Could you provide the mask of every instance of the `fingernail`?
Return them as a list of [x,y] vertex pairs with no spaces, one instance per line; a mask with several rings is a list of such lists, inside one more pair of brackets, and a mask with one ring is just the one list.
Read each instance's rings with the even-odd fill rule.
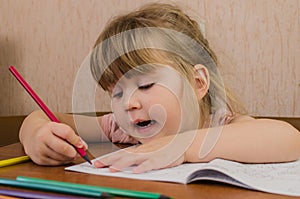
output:
[[80,137],[76,145],[79,147],[82,147],[83,145],[82,139]]
[[120,170],[115,168],[111,166],[109,167],[109,171],[115,173],[115,172],[119,172]]
[[106,165],[101,162],[97,160],[97,161],[94,162],[94,166],[97,167],[106,167]]

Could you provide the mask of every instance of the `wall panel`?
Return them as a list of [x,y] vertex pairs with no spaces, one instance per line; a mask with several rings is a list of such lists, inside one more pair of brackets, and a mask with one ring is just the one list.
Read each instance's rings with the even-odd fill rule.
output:
[[[8,65],[15,65],[50,108],[55,111],[66,112],[72,112],[72,90],[76,75],[84,59],[92,47],[95,40],[107,21],[114,15],[130,10],[150,1],[128,0],[93,0],[89,1],[79,0],[21,0],[0,0],[0,69],[0,115],[25,115],[38,108],[32,100],[12,76],[8,72]],[[184,7],[194,9],[189,13],[196,14],[202,17],[201,21],[205,24],[205,34],[216,52],[222,65],[221,69],[225,81],[238,95],[250,114],[262,116],[285,116],[300,117],[300,109],[300,2],[296,0],[281,1],[277,0],[226,0],[222,1],[214,0],[192,0],[185,2],[178,1]],[[99,110],[109,110],[109,100],[95,102]],[[103,93],[98,89],[97,96],[102,97]],[[87,99],[82,95],[82,105]]]

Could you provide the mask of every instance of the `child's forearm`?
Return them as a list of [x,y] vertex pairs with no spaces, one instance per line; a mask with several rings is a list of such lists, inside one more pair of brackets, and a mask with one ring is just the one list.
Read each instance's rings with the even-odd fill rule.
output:
[[221,130],[220,135],[214,147],[210,147],[209,152],[206,156],[200,158],[199,156],[201,148],[201,143],[204,144],[207,132],[210,133],[207,129],[200,129],[197,134],[192,144],[186,152],[186,160],[189,162],[206,162],[216,158],[221,158],[243,162],[255,163],[268,162],[283,162],[297,160],[300,156],[300,132],[290,125],[284,122],[273,120],[261,119],[259,120],[250,120],[252,121],[234,123],[226,125],[218,130]]

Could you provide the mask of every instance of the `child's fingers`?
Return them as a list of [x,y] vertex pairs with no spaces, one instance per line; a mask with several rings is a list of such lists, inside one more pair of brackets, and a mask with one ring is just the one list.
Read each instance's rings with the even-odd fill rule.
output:
[[80,139],[83,144],[83,146],[84,150],[88,150],[88,146],[86,142],[80,137]]
[[94,162],[94,166],[99,168],[109,166],[109,168],[111,172],[115,172],[120,171],[126,169],[131,166],[140,164],[147,159],[146,155],[137,154],[128,152],[123,150],[121,150],[116,153],[111,154],[107,156],[101,158]]
[[110,156],[108,157],[102,158],[95,161],[94,164],[95,167],[100,168],[112,165],[112,164],[120,159],[120,157],[118,156]]
[[75,157],[77,153],[75,149],[72,145],[62,138],[58,137],[54,135],[50,137],[49,136],[49,140],[46,144],[51,150],[57,152],[55,153],[61,154],[61,155],[66,157],[73,158]]
[[98,168],[100,168],[112,165],[114,163],[124,156],[125,155],[127,154],[124,154],[124,150],[120,150],[115,152],[114,152],[110,154],[104,156],[98,159],[94,162],[94,166]]
[[70,163],[75,159],[62,159],[64,160],[53,159],[53,157],[49,157],[45,156],[44,158],[43,156],[42,164],[39,165],[44,165],[48,166],[48,165],[52,166],[56,166]]
[[57,165],[69,163],[73,160],[73,158],[69,158],[58,153],[54,151],[44,144],[41,144],[38,150],[34,150],[31,154],[31,159],[36,163],[40,165]]
[[99,160],[97,160],[93,163],[94,167],[98,168],[102,168],[108,166]]
[[[77,154],[76,153],[75,151],[74,155],[69,155],[67,154],[69,153],[62,153],[62,151],[58,150],[60,151],[54,150],[48,146],[47,147],[48,149],[46,154],[44,155],[47,156],[49,158],[62,162],[70,162],[75,159]],[[72,152],[72,154],[73,154],[73,151]],[[71,149],[72,150],[74,150],[72,149]]]
[[79,147],[87,148],[87,146],[75,133],[72,128],[65,124],[52,122],[48,122],[41,126],[33,136],[29,139],[25,140],[26,144],[24,147],[25,151],[30,157],[34,162],[40,165],[59,165],[68,163],[72,162],[77,155],[77,153],[73,145],[69,143],[73,142],[79,142]]
[[57,165],[67,164],[73,161],[73,159],[65,159],[63,160],[53,159],[53,157],[44,156],[41,159],[41,163],[39,164],[38,162],[37,164],[42,165],[59,166]]
[[49,127],[51,132],[55,134],[57,136],[65,140],[70,143],[70,144],[79,148],[85,147],[83,141],[75,132],[71,127],[65,124],[61,123],[50,122]]
[[129,166],[135,166],[132,171],[134,173],[142,173],[154,170],[171,167],[181,164],[184,160],[183,155],[173,154],[173,152],[168,151],[157,153],[135,153],[122,150],[116,153],[106,156],[100,159],[94,163],[95,167],[102,167],[109,166],[110,172],[126,171]]
[[140,164],[136,167],[134,168],[132,172],[135,173],[144,173],[149,171],[154,170],[160,169],[173,167],[182,164],[184,161],[184,157],[182,156],[178,156],[180,157],[175,156],[174,158],[167,160],[164,157],[164,155],[156,155],[158,156],[153,156],[147,159]]
[[162,161],[160,159],[156,158],[150,158],[144,161],[132,170],[132,172],[137,174],[139,173],[143,173],[153,170],[161,169],[162,167],[161,163]]
[[131,155],[123,157],[122,158],[112,164],[109,168],[111,172],[124,171],[129,167],[134,165],[138,165],[145,160],[145,157],[143,157],[136,155]]

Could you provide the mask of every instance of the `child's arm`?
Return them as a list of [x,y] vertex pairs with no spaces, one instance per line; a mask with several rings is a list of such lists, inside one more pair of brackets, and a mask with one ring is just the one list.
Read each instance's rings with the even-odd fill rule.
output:
[[250,117],[240,116],[242,117],[236,119],[233,123],[224,126],[216,145],[205,158],[199,158],[200,145],[198,144],[203,142],[206,132],[198,133],[193,143],[186,153],[186,158],[188,162],[192,162],[209,161],[216,158],[222,158],[241,162],[256,163],[281,162],[293,161],[300,157],[300,134],[298,130],[287,123],[279,120],[263,119],[254,119]]
[[[26,153],[35,163],[43,165],[59,165],[68,163],[72,162],[77,155],[77,153],[73,146],[75,146],[80,148],[83,147],[87,150],[87,144],[74,132],[75,126],[73,116],[69,114],[65,114],[57,113],[55,114],[58,118],[61,123],[51,122],[48,118],[43,111],[35,111],[26,117],[20,129],[19,137],[20,141],[23,145]],[[95,124],[94,119],[101,120],[101,117],[97,118],[84,116],[79,116],[78,122],[84,120],[88,131],[82,132],[78,132],[81,137],[93,139],[95,136],[100,137],[101,132],[97,131],[99,129]]]
[[117,171],[132,165],[138,165],[133,171],[137,173],[144,172],[151,170],[165,168],[181,164],[184,162],[207,162],[216,158],[221,158],[243,162],[256,163],[279,162],[293,161],[300,157],[300,132],[287,123],[275,120],[261,119],[256,119],[246,116],[241,116],[230,124],[223,126],[220,136],[217,141],[215,146],[211,148],[206,156],[202,158],[199,157],[201,145],[204,143],[205,137],[208,129],[202,129],[181,133],[175,136],[168,136],[157,139],[136,148],[132,148],[103,158],[94,165],[98,167],[110,166],[111,171]]

